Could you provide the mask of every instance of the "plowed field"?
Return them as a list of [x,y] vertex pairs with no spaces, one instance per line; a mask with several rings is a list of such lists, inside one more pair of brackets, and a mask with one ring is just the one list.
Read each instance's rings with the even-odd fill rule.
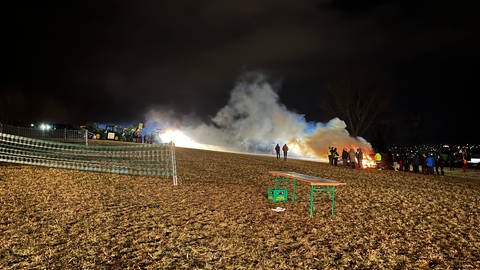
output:
[[[177,148],[177,167],[181,184],[173,187],[171,179],[87,172],[5,164],[0,165],[0,269],[480,269],[480,179],[448,175],[443,177],[391,171],[355,170],[302,160],[278,161],[270,157]],[[339,180],[348,184],[337,188],[336,195],[335,216],[331,217],[329,197],[323,196],[316,198],[314,216],[309,217],[308,188],[307,184],[299,184],[297,198],[305,201],[274,203],[267,199],[267,188],[274,185],[274,178],[269,175],[269,170],[286,170]],[[285,207],[286,211],[277,213],[271,210],[277,206]]]

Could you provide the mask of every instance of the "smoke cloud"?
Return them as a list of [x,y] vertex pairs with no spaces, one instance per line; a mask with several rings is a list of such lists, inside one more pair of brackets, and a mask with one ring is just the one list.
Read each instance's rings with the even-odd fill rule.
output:
[[153,109],[148,113],[146,126],[153,126],[163,132],[169,129],[181,131],[184,135],[190,139],[189,145],[182,145],[182,138],[172,138],[177,146],[191,146],[199,148],[262,154],[272,154],[277,143],[281,146],[285,143],[290,147],[289,156],[322,160],[327,159],[327,151],[329,146],[336,146],[340,153],[342,148],[361,147],[366,154],[371,153],[371,145],[361,137],[354,138],[349,135],[344,121],[335,118],[326,123],[307,122],[305,116],[288,110],[285,105],[280,103],[278,95],[264,75],[256,73],[245,74],[236,84],[226,106],[219,110],[209,123],[200,122],[191,117],[175,118],[175,113],[171,110]]

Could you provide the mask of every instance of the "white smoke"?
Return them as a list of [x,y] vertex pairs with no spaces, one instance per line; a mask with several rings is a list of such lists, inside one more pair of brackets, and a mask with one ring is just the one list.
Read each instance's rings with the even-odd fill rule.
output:
[[279,102],[279,97],[263,75],[259,74],[250,74],[239,80],[233,90],[227,105],[218,111],[216,115],[211,119],[212,123],[204,123],[186,122],[187,118],[183,120],[172,120],[174,115],[171,111],[166,113],[156,110],[150,111],[147,115],[147,125],[156,125],[159,129],[174,128],[180,130],[199,145],[205,145],[207,149],[212,149],[212,145],[228,151],[232,151],[256,153],[272,153],[274,145],[278,143],[281,147],[286,142],[290,149],[289,155],[293,156],[325,159],[328,146],[335,146],[341,151],[343,147],[361,147],[366,150],[371,150],[370,144],[363,139],[350,137],[344,121],[337,118],[332,119],[327,124],[307,122],[304,116],[290,111],[284,105]]

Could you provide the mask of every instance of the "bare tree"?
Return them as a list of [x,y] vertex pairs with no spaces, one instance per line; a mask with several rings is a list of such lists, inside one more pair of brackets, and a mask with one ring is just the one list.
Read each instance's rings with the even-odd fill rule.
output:
[[358,72],[350,72],[344,73],[327,83],[326,91],[322,103],[322,109],[331,117],[336,116],[345,121],[349,132],[353,136],[358,136],[382,139],[376,137],[384,135],[378,133],[379,130],[385,130],[390,123],[389,116],[391,109],[391,95],[386,78],[380,73],[368,71],[362,71]]

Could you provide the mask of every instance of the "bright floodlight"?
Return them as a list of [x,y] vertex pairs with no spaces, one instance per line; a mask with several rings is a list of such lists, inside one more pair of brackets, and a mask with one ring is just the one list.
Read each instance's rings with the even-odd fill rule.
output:
[[48,124],[46,124],[42,123],[41,125],[40,123],[40,129],[43,130],[50,130],[51,128],[52,127]]

